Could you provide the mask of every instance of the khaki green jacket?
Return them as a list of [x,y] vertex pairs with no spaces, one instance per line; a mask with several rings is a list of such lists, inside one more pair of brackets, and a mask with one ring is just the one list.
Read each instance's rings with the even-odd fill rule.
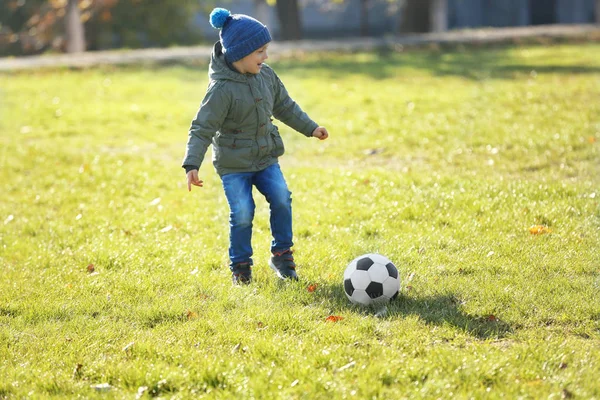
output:
[[268,65],[264,64],[259,74],[240,74],[230,69],[224,61],[221,44],[217,42],[214,47],[209,70],[209,86],[198,112],[190,127],[186,153],[182,164],[187,170],[191,166],[200,167],[209,145],[213,144],[213,164],[218,174],[223,175],[230,173],[259,171],[277,162],[278,157],[284,154],[284,144],[276,126],[272,122],[272,116],[309,138],[318,126],[289,96],[283,84],[275,73]]

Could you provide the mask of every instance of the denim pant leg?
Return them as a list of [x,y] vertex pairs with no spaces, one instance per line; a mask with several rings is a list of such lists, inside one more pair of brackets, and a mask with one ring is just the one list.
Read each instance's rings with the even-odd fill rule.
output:
[[230,209],[230,243],[229,250],[230,266],[242,262],[248,262],[252,264],[251,256],[253,254],[251,242],[252,236],[252,222],[254,217],[255,207],[255,203],[252,194],[252,181],[253,173],[232,173],[221,177],[225,193]]
[[288,250],[293,246],[292,215],[292,209],[291,205],[292,201],[291,194],[281,170],[279,164],[274,164],[263,170],[256,173],[254,176],[253,182],[261,194],[263,194],[268,202],[270,207],[270,223],[273,240],[271,244],[271,252]]

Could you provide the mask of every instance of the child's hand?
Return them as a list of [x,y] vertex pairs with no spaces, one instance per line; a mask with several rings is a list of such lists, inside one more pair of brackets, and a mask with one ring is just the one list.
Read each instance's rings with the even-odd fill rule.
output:
[[187,179],[188,191],[191,191],[191,185],[196,185],[194,186],[202,187],[203,185],[203,181],[199,179],[198,174],[198,170],[193,169],[195,170],[190,170],[187,174]]
[[323,140],[327,139],[329,135],[328,134],[327,130],[325,127],[319,126],[312,132],[312,136],[318,138],[319,140]]

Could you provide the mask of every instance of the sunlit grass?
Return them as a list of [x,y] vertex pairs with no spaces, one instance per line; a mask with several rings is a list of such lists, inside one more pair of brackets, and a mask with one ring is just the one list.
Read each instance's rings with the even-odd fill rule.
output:
[[[254,227],[255,281],[250,287],[231,287],[227,265],[227,206],[219,181],[209,162],[200,169],[206,187],[188,194],[181,163],[189,124],[207,86],[205,65],[54,70],[0,75],[0,158],[2,189],[0,208],[0,397],[134,397],[140,387],[146,396],[233,398],[369,398],[526,397],[599,397],[600,233],[600,44],[585,44],[548,47],[511,47],[463,51],[310,55],[272,63],[296,101],[332,133],[328,141],[309,140],[281,125],[288,153],[280,161],[293,194],[296,252],[301,282],[281,285],[267,266],[270,237],[267,204],[259,199]],[[402,296],[382,314],[349,305],[342,290],[342,273],[347,263],[359,254],[377,251],[393,259],[402,274]],[[532,236],[530,226],[542,225],[552,232]],[[103,383],[113,385],[108,393],[97,392],[90,386]],[[329,314],[344,317],[337,323],[325,322]]]

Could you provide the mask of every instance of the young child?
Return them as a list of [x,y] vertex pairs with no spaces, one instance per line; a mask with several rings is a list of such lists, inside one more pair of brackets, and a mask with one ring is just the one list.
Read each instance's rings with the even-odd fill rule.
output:
[[251,244],[252,228],[255,206],[252,191],[253,185],[265,197],[270,207],[270,224],[272,236],[270,266],[281,279],[298,280],[293,256],[291,195],[277,160],[284,152],[284,144],[276,126],[272,122],[272,116],[306,136],[324,140],[328,138],[327,130],[313,121],[290,97],[277,75],[264,61],[268,58],[267,51],[271,38],[268,28],[257,20],[242,14],[233,14],[222,8],[215,8],[210,15],[210,24],[220,30],[220,41],[214,45],[209,70],[210,81],[204,98],[197,114],[191,125],[183,167],[186,171],[189,192],[192,185],[203,187],[203,181],[199,179],[198,171],[209,145],[213,145],[213,164],[221,179],[230,210],[230,235],[229,254],[232,279],[235,284],[249,284],[252,279],[253,252]]

